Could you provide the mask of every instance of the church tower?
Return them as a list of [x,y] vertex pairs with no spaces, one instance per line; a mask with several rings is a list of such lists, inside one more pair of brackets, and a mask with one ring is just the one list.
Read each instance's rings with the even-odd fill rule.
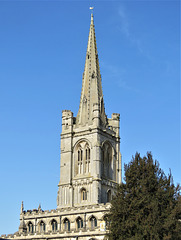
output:
[[112,118],[108,119],[105,112],[101,78],[98,56],[95,33],[93,13],[91,19],[86,56],[85,65],[82,82],[82,88],[78,113],[75,118],[70,110],[62,111],[61,155],[60,180],[58,187],[57,204],[57,208],[50,210],[43,210],[40,205],[37,209],[29,210],[25,210],[22,201],[21,207],[19,231],[13,234],[0,236],[5,239],[30,240],[38,239],[41,240],[53,240],[57,239],[66,240],[103,240],[107,232],[105,215],[109,212],[111,206],[110,202],[112,197],[115,193],[117,184],[121,184],[121,162],[120,147],[119,124],[119,114],[113,112]]
[[60,178],[57,200],[57,208],[72,207],[90,205],[109,202],[114,194],[117,183],[121,183],[121,162],[120,147],[119,124],[119,119],[120,115],[116,113],[112,113],[112,118],[108,119],[105,113],[102,85],[97,48],[93,15],[91,13],[91,19],[85,63],[85,67],[82,80],[82,86],[80,102],[78,114],[75,118],[70,110],[62,110],[62,122],[61,145],[61,155]]

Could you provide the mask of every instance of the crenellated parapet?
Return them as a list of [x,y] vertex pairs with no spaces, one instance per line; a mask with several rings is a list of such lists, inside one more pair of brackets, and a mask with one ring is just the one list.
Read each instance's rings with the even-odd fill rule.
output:
[[72,112],[69,110],[63,110],[62,113],[62,134],[66,134],[67,133],[72,132],[73,124],[73,112]]
[[116,113],[113,113],[112,116],[112,118],[108,119],[108,123],[109,129],[110,129],[116,133],[116,137],[119,137],[120,123],[120,114]]
[[[86,236],[86,232],[90,232],[93,236],[96,232],[96,234],[102,236],[106,233],[106,229],[101,229],[101,225],[104,221],[105,214],[109,211],[110,207],[110,203],[105,204],[99,204],[86,206],[74,207],[63,208],[59,209],[45,210],[46,211],[36,209],[30,210],[23,210],[20,215],[20,226],[19,231],[13,234],[6,235],[2,235],[1,238],[6,239],[30,239],[36,237],[36,239],[44,239],[48,237],[49,239],[56,237],[60,238],[64,236],[64,234],[68,234],[71,237],[75,237],[78,233],[80,237],[81,236]],[[22,231],[21,225],[24,225],[24,230]],[[79,221],[82,221],[82,225],[79,225]]]

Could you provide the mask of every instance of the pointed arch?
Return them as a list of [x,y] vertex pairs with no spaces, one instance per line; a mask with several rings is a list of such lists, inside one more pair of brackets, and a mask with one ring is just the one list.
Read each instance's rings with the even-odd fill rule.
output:
[[90,148],[89,144],[86,144],[85,147],[85,173],[89,173],[90,169]]
[[66,231],[70,231],[70,221],[67,217],[63,219],[63,230]]
[[44,221],[42,219],[38,224],[39,232],[42,233],[46,231],[46,225]]
[[86,187],[85,189],[84,187],[80,189],[81,199],[81,201],[87,201],[87,192]]
[[79,216],[76,220],[76,228],[79,229],[83,228],[83,219]]
[[77,150],[78,148],[77,153],[77,162],[78,160],[77,166],[78,164],[77,174],[79,174],[83,173],[83,150],[81,146],[82,145],[78,145]]
[[79,143],[80,144],[82,142],[83,142],[87,143],[90,147],[91,149],[92,147],[92,145],[90,141],[86,138],[82,138],[77,141],[75,143],[73,147],[73,149],[76,149],[76,145],[77,147]]
[[110,142],[106,140],[107,141],[103,142],[102,147],[102,159],[101,164],[102,162],[101,167],[101,174],[103,178],[114,179],[114,174],[115,176],[113,166],[113,148]]
[[52,219],[51,222],[51,228],[52,232],[56,232],[57,231],[57,227],[58,225],[56,220],[54,219]]
[[95,229],[97,226],[97,219],[93,214],[89,219],[89,226],[91,229]]
[[27,225],[27,229],[29,233],[33,233],[34,231],[34,226],[32,222],[30,220]]
[[90,165],[91,149],[91,144],[87,139],[83,138],[84,139],[81,139],[74,144],[73,151],[73,176],[81,175],[89,173],[90,169]]

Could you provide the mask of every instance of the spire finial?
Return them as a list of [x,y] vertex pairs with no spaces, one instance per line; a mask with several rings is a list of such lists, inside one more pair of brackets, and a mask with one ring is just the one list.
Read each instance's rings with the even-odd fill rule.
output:
[[24,204],[22,200],[21,207],[21,213],[23,213],[24,209]]
[[94,7],[90,7],[89,9],[91,10],[91,26],[93,23],[93,11]]
[[90,12],[94,13],[93,12],[94,7],[90,7],[89,9],[93,11]]
[[41,208],[41,203],[39,203],[38,209],[40,212]]

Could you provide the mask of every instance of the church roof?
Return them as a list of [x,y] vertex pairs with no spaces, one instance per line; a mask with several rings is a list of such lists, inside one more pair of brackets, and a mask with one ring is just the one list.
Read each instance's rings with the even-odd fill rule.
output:
[[102,87],[100,70],[99,63],[97,47],[96,40],[94,23],[93,14],[91,14],[91,18],[90,29],[89,33],[87,49],[85,65],[82,82],[82,88],[79,109],[78,114],[76,119],[76,123],[80,125],[91,124],[93,123],[93,105],[96,104],[99,106],[100,110],[100,119],[101,125],[105,126],[107,122],[107,118],[105,112],[104,104]]

